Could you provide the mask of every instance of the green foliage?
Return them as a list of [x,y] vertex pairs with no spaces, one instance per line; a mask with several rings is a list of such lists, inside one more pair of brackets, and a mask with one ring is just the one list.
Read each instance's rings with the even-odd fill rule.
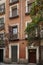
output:
[[[35,29],[37,28],[37,30],[40,29],[38,27],[40,22],[43,22],[43,0],[36,0],[33,4],[32,2],[32,7],[30,13],[31,19],[32,17],[32,22],[28,24],[26,29],[25,30],[25,31],[28,36],[28,41],[32,41],[35,37],[35,31],[36,33]],[[40,31],[38,31],[36,31],[38,32]]]

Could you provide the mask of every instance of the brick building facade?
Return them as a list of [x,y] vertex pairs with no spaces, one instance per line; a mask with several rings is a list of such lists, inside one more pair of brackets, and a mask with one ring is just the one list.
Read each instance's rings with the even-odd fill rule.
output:
[[[40,44],[39,41],[37,41],[33,43],[32,43],[29,47],[27,43],[28,43],[26,39],[27,37],[26,33],[25,35],[25,30],[28,23],[32,22],[32,20],[29,14],[30,13],[31,5],[34,1],[32,0],[0,0],[0,40],[2,41],[3,39],[3,42],[0,42],[1,43],[0,46],[0,54],[1,52],[0,56],[1,58],[0,62],[4,62],[2,61],[10,63],[14,62],[18,63],[22,62],[20,63],[38,63],[41,57],[41,59],[43,59],[42,55],[43,57],[43,52],[40,53],[42,54],[38,53],[40,52],[39,49],[40,51],[39,44]],[[43,40],[41,40],[41,50],[42,52],[43,50]]]

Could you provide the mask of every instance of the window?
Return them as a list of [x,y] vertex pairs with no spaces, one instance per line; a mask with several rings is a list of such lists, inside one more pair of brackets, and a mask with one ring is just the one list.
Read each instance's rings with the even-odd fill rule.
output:
[[4,24],[4,18],[0,18],[0,26],[1,28]]
[[28,13],[30,13],[32,5],[33,4],[28,4],[27,9],[28,9]]
[[11,4],[16,3],[20,0],[10,0],[10,2]]
[[17,8],[12,8],[12,15],[13,17],[17,16]]
[[5,4],[1,4],[3,5],[0,5],[0,14],[5,13]]
[[10,18],[13,18],[18,17],[18,9],[17,5],[10,8]]
[[18,26],[16,24],[15,26],[11,26],[9,29],[10,36],[10,40],[13,40],[18,39]]
[[31,10],[32,6],[32,3],[35,1],[33,0],[32,1],[26,0],[26,1],[26,13],[29,14]]
[[4,34],[0,34],[0,40],[3,40],[4,36]]
[[17,26],[14,26],[13,29],[13,35],[18,34],[18,30]]
[[[32,20],[28,20],[30,21],[26,21],[26,28],[28,24],[32,22]],[[26,33],[25,36],[26,40],[28,36]]]
[[13,34],[17,34],[17,27],[16,27],[14,28],[13,29]]

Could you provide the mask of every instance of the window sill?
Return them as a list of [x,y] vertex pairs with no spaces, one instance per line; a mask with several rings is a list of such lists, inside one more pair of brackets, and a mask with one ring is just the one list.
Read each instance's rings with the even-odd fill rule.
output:
[[18,18],[20,16],[18,15],[16,16],[12,17],[14,16],[10,17],[8,18],[10,19]]
[[30,15],[30,13],[26,12],[25,15]]
[[19,38],[15,39],[10,39],[8,40],[12,42],[15,41],[19,41]]

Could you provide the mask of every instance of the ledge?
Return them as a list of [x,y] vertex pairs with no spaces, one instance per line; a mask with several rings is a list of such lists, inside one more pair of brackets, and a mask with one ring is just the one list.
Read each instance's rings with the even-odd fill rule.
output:
[[20,17],[19,16],[18,14],[17,16],[11,17],[8,18],[11,19],[12,19]]
[[9,39],[10,42],[19,41],[19,39],[11,39],[13,40]]

